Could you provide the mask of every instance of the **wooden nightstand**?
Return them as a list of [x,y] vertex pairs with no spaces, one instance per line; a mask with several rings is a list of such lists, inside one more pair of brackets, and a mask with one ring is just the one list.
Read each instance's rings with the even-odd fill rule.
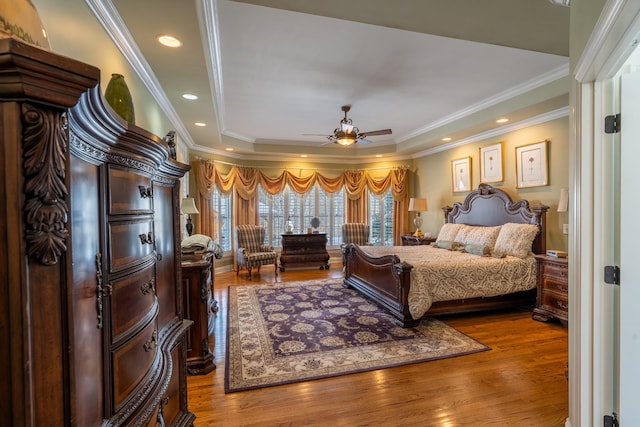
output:
[[422,237],[422,238],[411,235],[401,235],[402,241],[402,246],[428,245],[432,243],[436,241],[436,237]]
[[544,255],[536,255],[538,277],[537,296],[536,306],[533,311],[532,318],[539,321],[547,321],[553,318],[559,319],[563,325],[566,325],[568,320],[568,262],[567,258],[557,258]]
[[204,254],[195,254],[183,255],[183,260],[181,266],[182,270],[184,307],[184,316],[194,322],[187,335],[187,372],[192,375],[204,375],[216,368],[209,345],[209,336],[213,335],[216,316],[218,309],[217,302],[213,297],[213,252]]

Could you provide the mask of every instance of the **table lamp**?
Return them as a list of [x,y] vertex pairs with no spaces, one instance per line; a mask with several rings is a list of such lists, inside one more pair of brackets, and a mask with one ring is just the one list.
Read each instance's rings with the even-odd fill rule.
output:
[[195,200],[188,196],[183,198],[181,204],[181,212],[187,215],[186,225],[186,229],[189,236],[191,236],[193,232],[193,226],[191,216],[195,214],[200,214],[195,204]]
[[427,211],[427,203],[426,198],[410,198],[409,204],[408,211],[412,212],[416,212],[414,219],[415,232],[413,236],[421,238],[425,236],[424,235],[420,228],[423,221],[420,215],[420,211]]

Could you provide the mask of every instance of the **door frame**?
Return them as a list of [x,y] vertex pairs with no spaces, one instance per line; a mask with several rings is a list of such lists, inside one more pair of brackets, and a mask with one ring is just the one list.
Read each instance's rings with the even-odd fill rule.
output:
[[609,334],[612,318],[610,309],[611,297],[603,285],[602,276],[603,267],[609,262],[610,253],[606,253],[613,243],[606,221],[611,214],[610,207],[611,197],[606,187],[607,181],[620,172],[612,167],[611,162],[602,161],[608,139],[603,132],[606,89],[635,47],[636,35],[640,33],[640,2],[629,0],[608,0],[605,5],[583,52],[572,73],[570,124],[570,185],[571,189],[569,251],[573,255],[569,268],[570,285],[569,324],[569,416],[565,426],[601,425],[604,416],[612,413],[615,363],[608,355],[611,351],[611,338]]

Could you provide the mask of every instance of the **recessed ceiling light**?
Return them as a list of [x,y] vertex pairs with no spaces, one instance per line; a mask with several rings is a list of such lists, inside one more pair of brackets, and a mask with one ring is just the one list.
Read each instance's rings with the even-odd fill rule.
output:
[[299,157],[305,158],[309,156],[305,154],[304,154]]
[[447,142],[452,140],[452,138],[450,137],[445,137],[441,139],[443,140],[441,141]]
[[508,122],[510,120],[507,118],[501,118],[497,120],[496,119],[496,123],[500,123],[499,124]]
[[198,98],[198,96],[190,93],[185,93],[181,96],[184,98],[188,100],[197,100]]
[[182,46],[182,42],[174,36],[163,34],[164,35],[159,35],[157,38],[158,42],[165,46],[173,48],[181,47]]
[[224,149],[227,151],[234,151],[234,148],[229,147]]
[[207,126],[207,124],[202,122],[195,122],[194,125],[196,126],[203,127]]
[[379,154],[374,157],[379,158],[384,157],[380,154]]

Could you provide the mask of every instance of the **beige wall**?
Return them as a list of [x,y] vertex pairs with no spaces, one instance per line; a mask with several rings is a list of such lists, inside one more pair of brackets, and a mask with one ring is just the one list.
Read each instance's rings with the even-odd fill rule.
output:
[[[33,2],[38,11],[49,38],[51,50],[56,53],[81,61],[99,68],[101,72],[101,89],[103,94],[112,73],[122,74],[132,95],[137,125],[159,136],[163,136],[174,127],[140,79],[97,20],[84,1],[72,0],[34,0]],[[180,145],[181,139],[179,135],[177,140]]]
[[[561,187],[568,188],[569,170],[568,152],[569,124],[567,117],[513,132],[504,135],[431,155],[416,160],[413,190],[415,196],[427,198],[429,211],[422,214],[424,220],[422,230],[437,235],[444,221],[442,207],[457,202],[463,201],[466,193],[453,193],[451,181],[451,160],[468,156],[472,158],[472,186],[476,189],[480,181],[479,148],[499,142],[503,142],[503,152],[504,166],[503,170],[504,182],[491,184],[507,192],[513,200],[526,199],[533,203],[542,203],[550,207],[547,217],[547,248],[567,250],[567,236],[562,234],[562,224],[568,223],[568,214],[556,212]],[[550,140],[548,145],[549,163],[549,185],[540,187],[516,189],[515,147],[545,140]]]

